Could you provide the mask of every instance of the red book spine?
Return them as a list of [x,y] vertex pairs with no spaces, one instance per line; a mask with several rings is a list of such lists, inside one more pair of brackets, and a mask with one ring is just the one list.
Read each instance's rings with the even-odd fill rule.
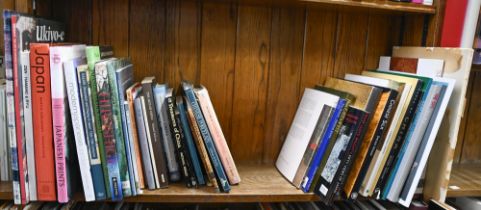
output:
[[30,58],[32,98],[32,106],[33,124],[35,125],[35,129],[33,130],[35,143],[35,156],[37,191],[38,201],[56,201],[55,178],[55,170],[53,141],[53,137],[51,94],[50,66],[49,51],[49,44],[43,43],[33,43],[30,47]]
[[467,0],[447,0],[446,3],[445,12],[442,29],[441,34],[441,40],[440,47],[460,47],[461,39],[464,25],[464,21],[466,13],[467,5]]
[[20,84],[20,77],[18,67],[18,59],[19,51],[18,53],[17,33],[16,28],[17,16],[11,16],[12,26],[12,46],[13,62],[14,94],[14,102],[16,130],[18,161],[18,168],[20,180],[21,196],[21,203],[26,205],[27,201],[26,194],[26,158],[24,157],[25,147],[26,146],[23,137],[23,125],[21,117],[21,103],[20,105],[21,96],[20,94],[22,90]]

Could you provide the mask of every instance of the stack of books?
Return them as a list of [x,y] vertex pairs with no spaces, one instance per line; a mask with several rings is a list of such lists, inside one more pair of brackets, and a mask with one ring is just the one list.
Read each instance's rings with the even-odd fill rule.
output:
[[[449,113],[449,123],[455,131],[459,124],[458,117],[451,117],[452,112],[459,113],[459,102],[463,98],[467,82],[465,77],[469,74],[469,66],[461,71],[454,69],[464,65],[451,65],[452,59],[447,60],[428,58],[390,57],[382,56],[378,70],[364,71],[359,75],[353,74],[346,74],[343,79],[328,77],[325,82],[314,87],[305,89],[294,119],[276,163],[278,170],[295,186],[306,192],[315,192],[327,205],[336,199],[350,198],[354,199],[360,196],[390,201],[409,207],[423,176],[424,169],[445,113]],[[441,48],[429,50],[430,56],[443,51],[443,55],[456,54],[464,49],[446,49]],[[397,48],[393,50],[398,54],[409,51],[413,56],[426,50],[415,48]],[[446,133],[453,130],[446,126],[441,138],[448,138]],[[471,56],[465,56],[464,58],[470,60]],[[451,108],[446,112],[449,103]]]
[[[70,201],[74,193],[82,190],[86,201],[110,199],[118,201],[124,197],[141,194],[145,188],[149,190],[169,187],[170,182],[184,182],[187,187],[211,186],[222,192],[230,192],[230,186],[241,181],[206,88],[184,81],[175,89],[166,84],[158,84],[154,77],[146,77],[140,82],[134,82],[134,66],[128,58],[115,58],[111,47],[90,46],[65,43],[65,27],[60,23],[9,11],[3,13],[4,20],[6,83],[0,83],[0,100],[5,100],[6,107],[0,106],[0,114],[6,114],[6,125],[0,124],[1,135],[9,135],[1,138],[0,150],[11,150],[11,167],[2,162],[0,171],[11,173],[13,185],[14,203],[24,204],[30,201],[56,201],[63,203]],[[3,156],[0,161],[6,161]]]

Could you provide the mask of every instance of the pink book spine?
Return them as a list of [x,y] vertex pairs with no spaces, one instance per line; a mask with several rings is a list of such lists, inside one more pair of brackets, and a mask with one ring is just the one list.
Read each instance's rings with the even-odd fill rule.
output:
[[416,3],[421,4],[423,3],[423,0],[412,0],[412,3]]
[[67,178],[66,169],[65,148],[66,146],[64,140],[65,133],[64,126],[64,119],[63,115],[64,111],[64,99],[58,98],[52,98],[52,111],[53,119],[52,117],[54,134],[55,158],[56,178],[57,182],[58,202],[63,203],[68,202]]

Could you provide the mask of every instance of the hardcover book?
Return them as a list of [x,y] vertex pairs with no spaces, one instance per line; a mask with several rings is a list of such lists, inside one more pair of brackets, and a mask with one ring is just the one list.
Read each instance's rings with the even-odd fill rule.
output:
[[297,187],[301,185],[302,178],[295,183],[293,182],[297,171],[304,155],[304,153],[316,126],[316,124],[321,114],[322,109],[324,105],[333,106],[338,105],[339,97],[331,94],[316,90],[307,88],[304,92],[303,96],[299,105],[295,116],[276,162],[276,166],[281,173],[292,183]]
[[394,70],[409,73],[417,74],[421,76],[427,76],[427,77],[431,76],[442,77],[443,74],[444,60],[439,59],[419,58],[394,57],[393,57],[385,56],[381,56],[380,58],[378,70]]

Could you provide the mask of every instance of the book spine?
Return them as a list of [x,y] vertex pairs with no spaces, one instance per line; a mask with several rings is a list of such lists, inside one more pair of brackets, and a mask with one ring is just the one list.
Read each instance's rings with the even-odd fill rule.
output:
[[3,14],[4,28],[4,57],[6,76],[6,80],[7,122],[8,137],[10,141],[11,158],[12,182],[12,189],[14,204],[21,204],[20,176],[19,167],[18,156],[16,132],[16,113],[14,108],[15,104],[14,89],[13,57],[12,47],[12,28],[11,19],[12,11],[5,10]]
[[147,119],[146,126],[148,131],[149,138],[151,141],[151,154],[153,153],[155,161],[155,167],[158,174],[158,187],[163,188],[168,186],[167,166],[167,162],[164,156],[164,151],[168,148],[165,148],[163,144],[161,139],[157,117],[155,111],[155,107],[153,93],[152,83],[144,83],[142,89],[145,103],[146,121]]
[[201,164],[198,157],[199,157],[194,141],[192,135],[191,126],[190,128],[186,113],[186,109],[183,101],[182,96],[177,96],[177,109],[179,113],[180,123],[181,121],[182,126],[181,126],[183,131],[185,144],[186,144],[188,149],[190,158],[191,158],[192,164],[198,184],[201,185],[205,185],[205,180],[200,163]]
[[112,111],[113,127],[115,138],[116,147],[118,160],[118,164],[122,186],[123,196],[131,196],[132,194],[130,175],[129,165],[129,161],[128,161],[130,153],[126,146],[128,142],[122,126],[122,110],[118,91],[116,75],[115,74],[117,61],[107,62],[108,83],[110,88]]
[[[130,118],[126,121],[130,124],[129,128],[131,135],[131,145],[133,145],[133,156],[135,159],[135,164],[137,169],[135,170],[137,173],[137,182],[138,188],[141,189],[145,188],[144,178],[144,174],[142,168],[142,164],[140,148],[139,143],[139,136],[137,126],[135,108],[134,96],[132,91],[136,91],[140,90],[140,85],[137,84],[133,90],[131,91],[127,90],[128,106],[128,110]],[[139,92],[135,92],[135,96],[137,97]],[[138,191],[140,193],[139,189]]]
[[175,118],[176,121],[178,125],[180,137],[180,139],[179,143],[181,144],[182,150],[185,156],[184,158],[185,158],[186,163],[189,176],[188,178],[190,182],[193,187],[197,187],[198,185],[197,179],[194,170],[191,156],[187,148],[186,149],[187,145],[184,133],[180,118],[180,113],[178,109],[177,110],[176,102],[174,102]]
[[203,116],[196,98],[192,89],[193,88],[185,88],[184,90],[188,99],[189,103],[192,107],[193,112],[201,133],[204,140],[204,143],[211,159],[213,167],[215,171],[217,178],[219,179],[220,187],[223,192],[230,192],[230,186],[218,155],[213,142],[212,137],[208,128],[204,117]]
[[301,188],[304,192],[308,192],[314,178],[315,173],[319,170],[319,166],[322,158],[323,157],[329,143],[329,141],[334,133],[335,127],[338,123],[341,113],[344,109],[346,104],[346,100],[340,99],[330,120],[327,128],[325,133],[322,135],[321,144],[318,145],[318,148],[315,153],[314,157],[309,166],[308,171],[303,181]]
[[9,181],[9,171],[11,171],[11,167],[8,162],[9,150],[9,144],[7,136],[7,115],[6,104],[7,106],[6,97],[6,93],[5,84],[0,83],[0,181]]
[[[23,51],[20,55],[20,60],[22,71],[22,86],[23,96],[24,122],[24,127],[26,146],[26,154],[34,154],[34,141],[33,132],[32,113],[31,94],[30,65],[30,51]],[[35,155],[27,155],[27,174],[33,181],[28,181],[29,195],[31,201],[37,201],[37,184],[33,179],[37,178],[35,167]]]
[[215,174],[206,148],[203,142],[201,134],[193,113],[190,103],[186,103],[186,108],[190,126],[192,129],[192,131],[197,149],[199,152],[200,158],[204,166],[205,172],[207,176],[207,184],[208,186],[212,186],[216,189],[218,190],[219,188]]
[[396,104],[396,101],[398,94],[396,91],[390,91],[390,93],[385,107],[382,113],[381,118],[378,124],[371,144],[366,157],[362,165],[361,169],[359,173],[360,175],[357,180],[353,188],[352,192],[357,193],[360,189],[370,165],[376,151],[385,143],[381,142],[385,136],[386,131],[389,126]]
[[[152,137],[151,135],[152,131],[152,127],[149,126],[148,113],[144,95],[140,97],[142,109],[143,112],[141,116],[143,116],[143,123],[145,128],[147,144],[148,146],[150,157],[149,158],[152,163],[153,174],[155,186],[154,188],[158,188],[165,187],[166,183],[163,187],[160,182],[160,178],[164,182],[168,182],[167,178],[164,173],[168,173],[166,167],[162,168],[163,172],[158,172],[157,169],[157,161],[155,158],[154,150],[152,142]],[[160,174],[163,173],[164,175]],[[160,177],[158,176],[161,175]]]
[[26,154],[26,146],[24,128],[22,97],[22,81],[21,77],[22,71],[19,67],[19,62],[20,52],[18,52],[18,44],[19,46],[16,27],[17,16],[13,15],[11,18],[12,26],[12,35],[13,75],[14,83],[15,111],[16,134],[19,168],[18,167],[20,179],[21,204],[27,204],[29,200],[28,185],[28,181]]
[[95,194],[93,184],[91,171],[89,158],[87,145],[85,137],[85,131],[83,125],[82,108],[80,102],[78,82],[76,71],[76,65],[75,60],[64,63],[64,69],[66,88],[70,111],[71,120],[75,139],[76,151],[78,158],[78,163],[80,167],[80,172],[85,200],[88,201],[95,201]]
[[129,143],[129,147],[130,157],[132,161],[131,164],[131,170],[133,174],[131,177],[131,181],[132,195],[136,195],[142,190],[139,186],[139,174],[137,170],[138,168],[136,158],[139,155],[134,148],[133,137],[133,131],[132,124],[130,120],[131,119],[130,114],[130,109],[129,105],[127,101],[125,101],[124,104],[124,112],[125,110],[124,117],[129,120],[125,120],[126,124],[126,133],[130,136],[128,137]]
[[86,55],[88,66],[88,77],[90,89],[89,91],[93,114],[97,139],[96,143],[98,146],[104,179],[106,195],[107,198],[111,198],[111,194],[110,187],[108,187],[110,184],[107,160],[105,151],[105,147],[103,135],[102,130],[102,122],[101,118],[97,92],[97,86],[95,68],[95,63],[100,60],[100,53],[98,47],[86,47]]
[[93,185],[95,193],[95,200],[103,200],[107,198],[105,187],[105,183],[103,173],[99,151],[99,150],[95,128],[95,122],[93,116],[93,109],[91,101],[91,92],[89,86],[89,79],[88,72],[85,70],[78,72],[78,77],[80,81],[80,91],[82,106],[83,110],[84,126],[86,130],[87,135],[86,135],[89,154],[89,160],[91,168],[91,173],[93,181]]
[[104,63],[96,64],[95,69],[96,74],[98,104],[101,122],[102,133],[104,142],[105,156],[106,156],[108,172],[109,182],[108,182],[111,193],[112,200],[122,200],[123,195],[122,192],[122,184],[120,176],[119,163],[117,150],[116,145],[116,137],[114,127],[112,108],[112,102],[110,88],[108,80],[109,79],[102,75],[107,75],[107,68],[105,62]]
[[402,143],[404,139],[408,128],[416,111],[417,106],[420,99],[422,95],[420,82],[416,87],[413,94],[411,101],[408,106],[406,113],[403,118],[401,126],[397,134],[390,152],[380,176],[376,185],[375,191],[380,193],[380,190],[384,188],[390,171],[393,163],[400,149]]
[[241,179],[234,161],[226,141],[225,137],[223,133],[216,114],[214,108],[207,91],[204,87],[202,90],[196,92],[199,100],[199,104],[206,120],[208,128],[211,132],[214,143],[225,171],[229,179],[230,184],[236,184],[240,183]]
[[149,145],[147,141],[147,137],[144,123],[141,99],[140,96],[134,100],[135,116],[136,123],[137,127],[139,142],[141,153],[140,153],[142,160],[145,178],[147,185],[148,189],[155,189],[156,187],[152,165],[150,152]]
[[175,144],[175,148],[177,152],[177,158],[181,164],[182,170],[181,168],[182,175],[183,175],[186,182],[187,187],[193,187],[197,185],[195,181],[190,180],[191,175],[189,171],[189,165],[187,161],[186,154],[184,150],[184,147],[181,140],[181,134],[182,136],[178,122],[176,119],[175,114],[174,100],[175,96],[171,96],[166,98],[166,102],[168,109],[168,118],[170,123],[171,129],[174,139]]

